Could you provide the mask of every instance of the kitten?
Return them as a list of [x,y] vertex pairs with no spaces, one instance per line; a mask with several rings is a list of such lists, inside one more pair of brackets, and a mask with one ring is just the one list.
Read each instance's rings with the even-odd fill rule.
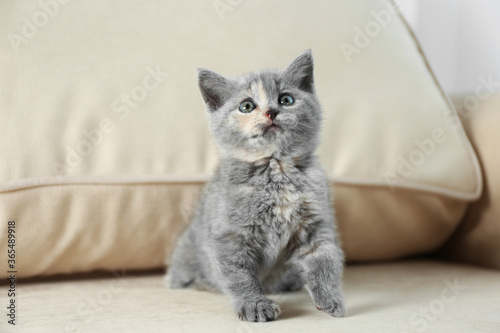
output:
[[198,70],[199,87],[207,108],[210,129],[220,149],[221,161],[212,180],[205,188],[191,224],[181,237],[173,254],[169,271],[171,288],[184,288],[217,289],[228,295],[239,318],[243,320],[264,322],[277,319],[280,314],[280,307],[264,294],[296,290],[305,286],[317,308],[337,317],[345,314],[341,281],[343,269],[343,253],[338,243],[326,178],[313,152],[318,145],[321,122],[321,109],[314,89],[312,53],[308,50],[301,54],[283,71],[262,71],[231,80],[206,69]]

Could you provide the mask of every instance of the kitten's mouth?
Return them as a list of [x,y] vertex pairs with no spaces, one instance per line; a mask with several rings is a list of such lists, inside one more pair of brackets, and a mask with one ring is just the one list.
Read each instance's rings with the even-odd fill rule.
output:
[[273,132],[277,131],[281,129],[281,127],[274,123],[272,123],[272,124],[268,126],[264,129],[264,133],[262,134],[265,134],[269,132]]
[[273,122],[269,124],[260,124],[258,125],[259,131],[260,133],[252,135],[251,138],[254,139],[260,137],[270,136],[274,136],[276,132],[282,131],[282,127],[277,124]]

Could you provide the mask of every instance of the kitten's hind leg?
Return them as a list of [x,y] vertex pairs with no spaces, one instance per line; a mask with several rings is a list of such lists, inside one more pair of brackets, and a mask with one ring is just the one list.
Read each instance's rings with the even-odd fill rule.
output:
[[180,237],[172,256],[170,264],[167,269],[167,273],[165,277],[165,283],[174,289],[194,287],[196,282],[199,280],[201,274],[199,265],[196,256],[192,235],[189,228]]

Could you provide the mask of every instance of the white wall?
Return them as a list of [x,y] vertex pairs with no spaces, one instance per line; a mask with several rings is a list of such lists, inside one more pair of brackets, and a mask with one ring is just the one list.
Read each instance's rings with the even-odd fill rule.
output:
[[500,0],[401,0],[401,9],[415,32],[421,43],[425,53],[440,82],[445,90],[450,93],[471,92],[479,83],[478,79],[481,77],[488,78],[491,74],[494,82],[500,82]]

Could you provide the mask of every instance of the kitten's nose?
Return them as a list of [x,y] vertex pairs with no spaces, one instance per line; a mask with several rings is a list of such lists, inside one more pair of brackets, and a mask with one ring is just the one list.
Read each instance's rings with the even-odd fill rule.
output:
[[269,109],[265,114],[269,119],[274,120],[279,113],[279,111],[274,109]]

